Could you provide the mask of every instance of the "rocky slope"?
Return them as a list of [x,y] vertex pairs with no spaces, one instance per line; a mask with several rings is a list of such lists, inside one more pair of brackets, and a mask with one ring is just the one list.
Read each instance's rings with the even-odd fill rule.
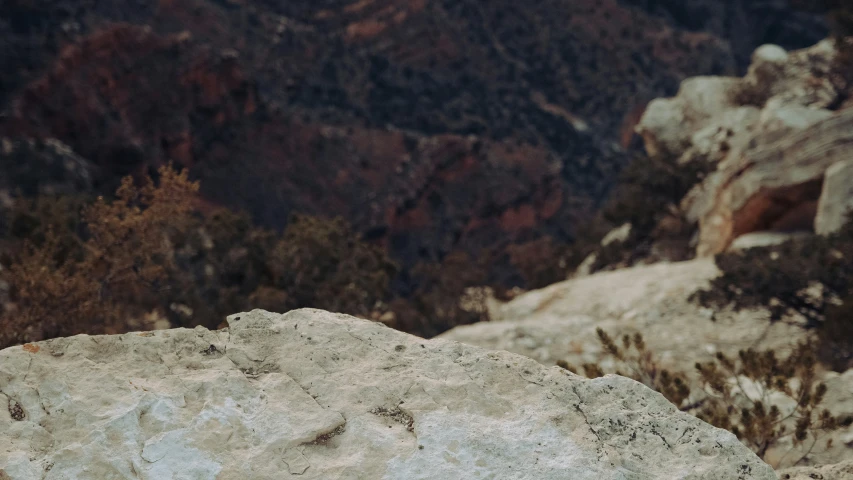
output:
[[[839,227],[851,209],[850,178],[851,110],[831,67],[837,53],[831,42],[824,40],[811,48],[789,52],[770,44],[757,49],[745,77],[694,77],[683,82],[676,97],[651,101],[637,127],[650,154],[674,157],[682,165],[706,162],[712,172],[682,200],[679,214],[699,225],[695,240],[700,258],[686,262],[645,265],[577,278],[524,294],[507,303],[492,305],[493,322],[454,328],[441,337],[490,348],[499,348],[523,354],[549,365],[563,360],[575,365],[590,363],[613,369],[613,357],[604,352],[595,332],[600,327],[615,337],[640,332],[662,366],[692,373],[695,362],[711,360],[717,351],[733,357],[746,348],[773,349],[782,353],[807,336],[806,331],[791,322],[770,322],[764,309],[736,312],[726,309],[715,311],[701,308],[688,298],[720,274],[710,254],[783,241],[796,236],[830,233]],[[826,399],[831,410],[840,415],[853,414],[853,369],[843,373],[821,372],[830,391]],[[848,427],[832,435],[833,445],[811,459],[819,463],[831,463],[850,458],[853,451],[853,430]],[[772,464],[782,460],[788,444],[767,455]],[[613,231],[602,243],[629,232],[627,228]]]
[[[769,323],[767,311],[757,310],[736,312],[728,310],[714,312],[700,307],[688,299],[691,293],[704,286],[719,273],[712,259],[703,258],[686,262],[654,264],[601,273],[552,285],[546,288],[525,293],[507,303],[493,305],[492,315],[495,321],[457,327],[438,337],[492,349],[500,349],[528,356],[546,365],[553,365],[562,359],[576,366],[589,362],[600,365],[606,372],[615,370],[614,358],[605,352],[596,335],[596,329],[601,328],[614,337],[639,333],[643,334],[648,351],[656,355],[662,367],[693,374],[695,362],[708,362],[718,351],[734,358],[743,349],[775,349],[781,356],[806,335],[802,328],[785,322]],[[832,372],[821,373],[828,388],[825,406],[838,415],[853,415],[853,369],[843,374]],[[819,464],[840,462],[853,456],[853,426],[832,433],[833,447],[816,451],[810,460]],[[784,443],[771,450],[767,458],[774,466],[792,446]]]
[[[0,134],[12,138],[59,139],[99,168],[95,184],[108,189],[118,176],[172,160],[192,168],[208,200],[248,210],[265,225],[282,226],[291,211],[343,215],[371,237],[384,242],[403,264],[439,257],[455,248],[475,250],[528,235],[549,233],[564,240],[605,193],[633,137],[632,127],[648,100],[672,92],[686,75],[736,73],[743,50],[781,35],[799,47],[826,33],[817,14],[800,14],[774,1],[758,9],[749,2],[687,2],[683,8],[668,2],[614,2],[548,0],[531,5],[508,1],[426,1],[364,0],[334,1],[148,0],[130,3],[11,0],[0,5]],[[744,26],[760,17],[761,29]]]
[[175,478],[220,479],[253,478],[430,479],[440,478],[563,479],[679,478],[688,479],[775,479],[775,474],[732,435],[678,411],[661,396],[631,380],[616,376],[588,380],[507,352],[490,351],[443,340],[423,340],[371,322],[315,310],[295,310],[283,316],[258,310],[230,316],[228,330],[184,329],[94,337],[82,335],[10,348],[0,352],[0,478],[16,480],[76,478],[168,479]]

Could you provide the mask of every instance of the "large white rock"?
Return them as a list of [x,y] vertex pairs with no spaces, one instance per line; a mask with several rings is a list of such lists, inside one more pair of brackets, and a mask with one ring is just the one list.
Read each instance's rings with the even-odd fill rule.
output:
[[730,434],[680,412],[658,394],[629,379],[613,376],[589,380],[512,353],[486,350],[445,340],[424,340],[389,329],[381,324],[316,310],[298,310],[282,315],[257,310],[229,317],[230,330],[180,329],[110,336],[75,336],[0,350],[0,400],[10,408],[0,408],[0,477],[16,480],[47,479],[285,479],[578,479],[776,479],[775,474]]
[[690,140],[693,133],[707,127],[713,120],[735,106],[731,100],[731,90],[739,84],[740,78],[702,76],[689,78],[683,81],[676,97],[656,99],[649,103],[636,129],[637,133],[643,138],[645,147],[650,155],[678,155],[691,146]]
[[830,234],[839,230],[848,220],[853,208],[853,160],[847,159],[836,163],[827,169],[824,175],[824,181],[815,219],[815,232],[821,234]]

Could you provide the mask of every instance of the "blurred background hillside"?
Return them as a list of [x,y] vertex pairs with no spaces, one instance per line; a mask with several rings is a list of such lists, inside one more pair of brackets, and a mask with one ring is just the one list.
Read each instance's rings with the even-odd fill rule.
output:
[[[675,94],[682,79],[699,75],[743,75],[755,47],[770,42],[791,49],[809,46],[829,35],[825,7],[782,0],[670,1],[545,0],[531,4],[500,0],[325,0],[321,1],[227,0],[4,0],[0,6],[0,223],[6,268],[26,252],[25,239],[42,246],[48,229],[61,245],[55,266],[92,252],[84,210],[98,195],[113,199],[123,177],[130,175],[138,183],[169,163],[200,184],[183,225],[139,224],[163,229],[170,246],[157,245],[154,265],[169,261],[173,270],[133,298],[118,299],[117,288],[98,287],[99,301],[132,306],[137,316],[164,317],[173,325],[218,325],[225,314],[255,305],[280,310],[304,306],[336,309],[384,320],[399,328],[426,336],[484,318],[483,295],[509,298],[513,289],[538,288],[566,278],[610,229],[630,220],[648,235],[668,205],[679,200],[705,171],[673,169],[671,159],[648,159],[634,128],[651,99]],[[14,311],[16,290],[6,280],[6,306]],[[672,248],[674,260],[692,256],[685,248]],[[146,205],[137,197],[127,207]]]

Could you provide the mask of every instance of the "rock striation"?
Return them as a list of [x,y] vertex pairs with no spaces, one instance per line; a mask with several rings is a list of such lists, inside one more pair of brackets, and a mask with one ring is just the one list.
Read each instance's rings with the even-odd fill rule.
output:
[[631,380],[614,375],[590,381],[513,353],[486,350],[445,340],[423,340],[368,321],[306,308],[281,315],[258,310],[228,317],[228,330],[180,329],[111,336],[75,336],[9,348],[0,353],[0,477],[16,480],[45,479],[282,479],[402,479],[473,478],[514,479],[776,479],[775,474],[732,435],[678,411],[660,395]]
[[763,232],[781,233],[800,232],[830,233],[840,227],[850,209],[850,191],[845,182],[850,169],[843,167],[852,144],[853,112],[847,109],[835,110],[842,96],[832,79],[832,66],[836,53],[832,43],[827,39],[808,49],[789,52],[775,45],[764,45],[755,51],[748,72],[743,78],[725,77],[697,77],[683,81],[677,97],[652,101],[637,128],[650,154],[675,156],[682,162],[710,162],[717,168],[685,197],[682,208],[688,220],[699,224],[697,254],[708,255],[726,251],[740,236]]

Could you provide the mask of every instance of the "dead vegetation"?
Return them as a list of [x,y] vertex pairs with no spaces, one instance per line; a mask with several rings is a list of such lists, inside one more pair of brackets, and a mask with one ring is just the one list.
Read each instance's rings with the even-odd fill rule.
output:
[[[788,357],[779,358],[773,350],[743,350],[733,359],[719,352],[713,361],[697,363],[693,374],[662,368],[656,356],[645,348],[642,334],[624,335],[621,340],[621,346],[599,327],[597,333],[605,352],[616,360],[619,366],[614,373],[632,378],[659,392],[682,411],[686,411],[715,426],[731,431],[760,457],[765,460],[770,448],[791,446],[775,467],[793,465],[807,461],[811,454],[822,448],[830,448],[831,442],[824,439],[829,432],[853,423],[853,419],[835,416],[821,406],[828,388],[817,377],[818,365],[813,345],[801,342]],[[586,364],[581,367],[584,374],[592,379],[606,374],[597,364]],[[577,372],[576,368],[562,361],[559,366]],[[801,452],[797,458],[793,451]]]

